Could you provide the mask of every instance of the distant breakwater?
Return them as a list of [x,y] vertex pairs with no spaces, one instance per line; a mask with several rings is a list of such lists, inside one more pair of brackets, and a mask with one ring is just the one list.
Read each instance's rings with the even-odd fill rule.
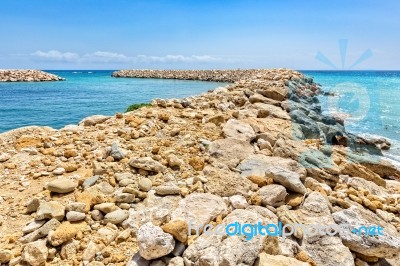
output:
[[14,70],[10,69],[8,70],[0,70],[0,82],[31,82],[52,81],[60,81],[65,80],[65,79],[56,75],[48,73],[43,71],[37,70]]
[[265,70],[259,69],[238,69],[236,70],[121,70],[113,72],[112,76],[118,78],[147,78],[168,79],[191,80],[207,81],[222,82],[226,82],[231,83],[254,76],[258,74],[262,74]]

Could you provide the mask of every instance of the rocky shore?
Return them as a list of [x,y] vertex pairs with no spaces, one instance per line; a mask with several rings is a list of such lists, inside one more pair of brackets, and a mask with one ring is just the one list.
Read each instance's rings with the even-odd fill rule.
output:
[[43,71],[37,70],[1,70],[0,68],[0,82],[30,82],[51,81],[60,81],[64,80],[64,79],[56,75],[48,73]]
[[[389,145],[384,140],[371,141],[346,133],[342,119],[323,115],[317,96],[322,90],[313,80],[295,71],[284,69],[265,70],[195,71],[117,71],[113,76],[151,77],[208,80],[234,83],[197,96],[180,99],[155,99],[151,106],[110,117],[101,115],[86,118],[77,125],[70,125],[60,130],[43,127],[27,127],[0,134],[0,263],[11,265],[165,265],[177,266],[230,265],[400,265],[400,171],[380,157],[381,150]],[[291,236],[264,236],[259,234],[247,241],[245,235],[235,236],[208,235],[199,229],[199,236],[188,236],[189,223],[199,226],[234,223],[263,223],[338,225],[349,224],[354,227],[377,225],[383,227],[383,235],[371,236],[364,234],[340,232],[329,234],[299,230]]]

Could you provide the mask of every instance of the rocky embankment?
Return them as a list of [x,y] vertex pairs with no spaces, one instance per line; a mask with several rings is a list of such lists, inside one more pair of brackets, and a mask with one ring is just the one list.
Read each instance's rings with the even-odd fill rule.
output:
[[0,82],[30,82],[51,81],[60,81],[64,80],[64,79],[56,75],[48,73],[43,71],[37,70],[1,70],[0,68]]
[[[319,86],[298,72],[282,69],[256,71],[251,75],[231,78],[235,83],[201,95],[178,100],[153,100],[152,106],[112,117],[98,116],[86,118],[78,125],[71,125],[59,130],[40,127],[21,128],[0,135],[0,263],[18,265],[220,265],[399,265],[400,241],[400,174],[398,170],[372,153],[379,154],[383,142],[375,143],[345,133],[341,120],[322,115],[318,100]],[[256,235],[248,241],[244,235],[227,236],[213,235],[187,236],[190,222],[198,226],[238,223],[265,224],[279,222],[285,224],[350,225],[354,227],[378,225],[384,228],[383,235],[375,236],[343,232],[328,235],[317,232],[298,231],[291,237]]]
[[111,76],[118,78],[145,78],[168,79],[191,80],[211,81],[218,82],[227,82],[229,83],[238,81],[245,78],[250,77],[258,73],[262,73],[264,70],[254,69],[248,69],[226,70],[144,70],[138,69],[140,70],[121,70],[113,72]]

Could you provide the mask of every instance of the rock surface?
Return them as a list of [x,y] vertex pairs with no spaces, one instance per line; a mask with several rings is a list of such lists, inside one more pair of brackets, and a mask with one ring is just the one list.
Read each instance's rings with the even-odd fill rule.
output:
[[66,80],[62,78],[53,74],[48,73],[43,71],[35,70],[5,70],[0,69],[0,82],[29,82],[50,81],[59,81]]
[[[318,96],[323,89],[311,79],[298,72],[285,69],[272,70],[164,71],[151,70],[118,72],[120,76],[208,80],[234,82],[199,95],[178,99],[154,99],[150,106],[114,116],[94,116],[83,119],[78,125],[69,125],[59,130],[43,127],[25,127],[0,134],[0,259],[11,265],[28,264],[25,260],[42,265],[152,265],[253,265],[259,263],[327,265],[385,265],[389,263],[396,265],[400,227],[400,171],[380,156],[381,150],[391,147],[385,140],[368,140],[345,131],[345,118],[324,115]],[[208,235],[217,226],[226,223],[279,223],[283,224],[322,225],[350,223],[381,224],[386,235],[373,238],[340,235],[312,234],[301,228],[292,235],[268,236],[243,234],[230,236]]]

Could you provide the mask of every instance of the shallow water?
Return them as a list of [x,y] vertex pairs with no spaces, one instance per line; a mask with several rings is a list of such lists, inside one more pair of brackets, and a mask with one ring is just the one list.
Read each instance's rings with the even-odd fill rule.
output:
[[21,83],[0,83],[0,132],[24,126],[33,125],[49,126],[55,128],[60,128],[68,124],[76,124],[85,117],[96,114],[110,115],[125,111],[128,106],[134,103],[150,102],[153,98],[181,98],[202,93],[214,88],[225,85],[224,83],[209,82],[153,79],[111,78],[112,71],[92,71],[47,71],[68,79],[61,82],[45,82],[37,83],[33,82]]

